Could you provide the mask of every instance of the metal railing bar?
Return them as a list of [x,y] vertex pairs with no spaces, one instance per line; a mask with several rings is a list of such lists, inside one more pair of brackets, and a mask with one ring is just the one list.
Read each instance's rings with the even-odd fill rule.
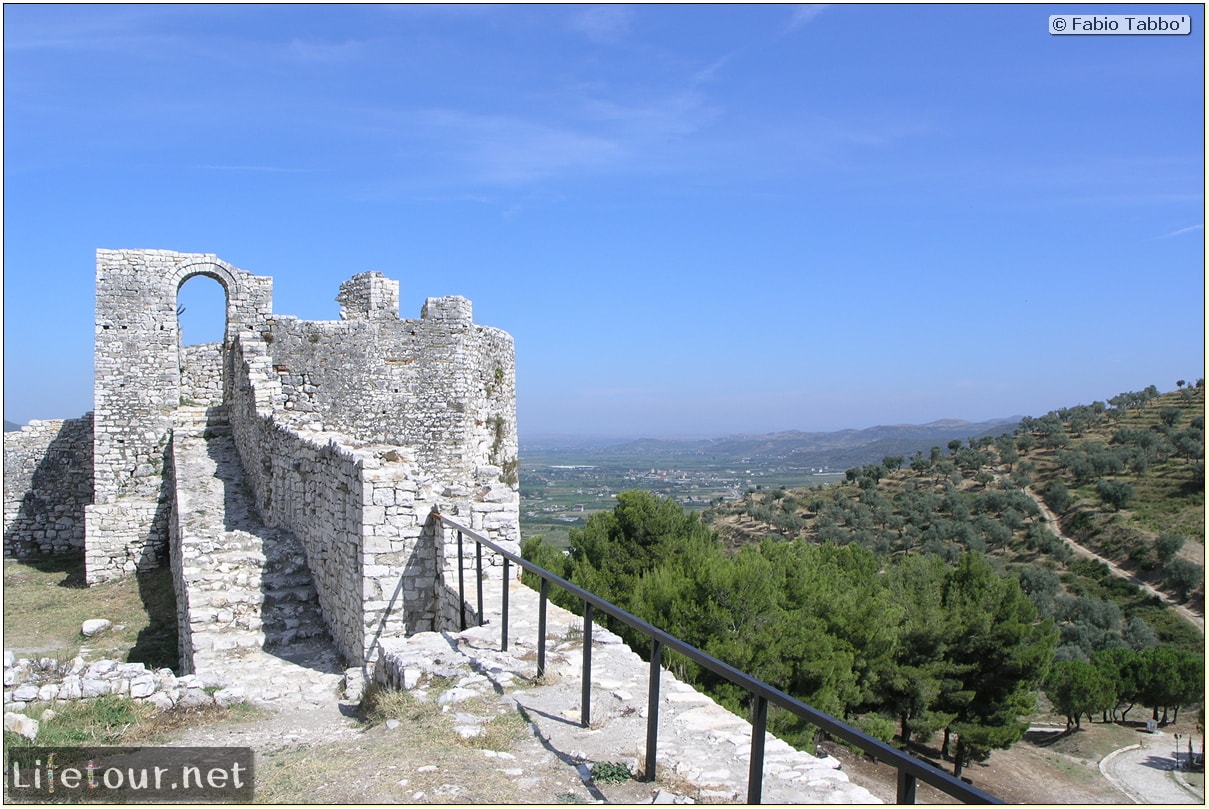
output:
[[768,701],[763,697],[757,696],[753,706],[751,754],[749,773],[748,793],[747,802],[751,804],[761,804],[762,790],[763,770],[765,747],[765,737],[767,726]]
[[584,612],[583,641],[583,658],[581,696],[581,725],[586,728],[590,726],[591,699],[592,628],[593,624],[593,605],[586,603]]
[[917,783],[916,777],[901,769],[898,771],[897,786],[897,792],[896,803],[901,804],[914,804],[916,799]]
[[503,564],[503,586],[501,612],[502,616],[501,639],[501,651],[508,651],[509,602],[510,580],[510,572],[509,568],[511,563],[508,559],[504,559]]
[[617,619],[739,686],[758,698],[762,697],[769,703],[789,710],[826,733],[853,744],[872,757],[885,762],[967,803],[1000,804],[1001,800],[912,756],[896,747],[869,736],[835,717],[830,716],[712,656],[539,566],[501,547],[491,540],[434,511],[431,516],[459,532],[468,534],[471,538],[541,579],[541,595],[539,610],[539,677],[544,673],[545,651],[545,606],[548,596],[548,584],[553,583],[584,603]]
[[538,631],[538,653],[537,678],[543,677],[545,673],[546,649],[548,588],[549,582],[543,578],[540,585]]
[[649,677],[645,774],[646,780],[652,782],[656,780],[657,758],[658,724],[658,712],[662,666],[662,643],[655,638],[652,642]]
[[483,603],[483,582],[482,559],[482,544],[477,542],[475,543],[476,560],[476,575],[477,607],[478,623],[481,625],[486,623],[484,618]]
[[457,533],[458,584],[460,616],[460,628],[463,632],[467,627],[465,609],[464,580],[463,539],[463,531],[459,529]]

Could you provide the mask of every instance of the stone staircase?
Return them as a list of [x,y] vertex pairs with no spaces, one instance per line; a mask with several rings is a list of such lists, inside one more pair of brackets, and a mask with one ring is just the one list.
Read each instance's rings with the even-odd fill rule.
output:
[[271,703],[292,693],[319,694],[311,687],[322,684],[334,702],[343,668],[326,628],[301,544],[290,532],[265,527],[260,521],[249,491],[224,407],[181,407],[177,413],[173,440],[177,516],[171,552],[179,615],[187,616],[188,638],[182,638],[182,668],[202,677],[241,687],[252,702]]

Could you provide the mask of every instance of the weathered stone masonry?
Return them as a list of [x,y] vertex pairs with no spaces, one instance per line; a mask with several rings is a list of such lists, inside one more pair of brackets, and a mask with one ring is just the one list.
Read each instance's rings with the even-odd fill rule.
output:
[[212,255],[183,254],[160,250],[98,250],[94,369],[94,504],[87,511],[86,577],[91,584],[137,570],[158,567],[166,552],[170,483],[164,474],[174,412],[181,402],[181,350],[176,308],[179,286],[198,274],[217,280],[226,292],[226,344],[237,340],[243,331],[252,332],[271,312],[272,280],[243,272]]
[[84,511],[93,498],[93,475],[92,454],[93,434],[92,415],[87,415],[76,420],[34,421],[19,431],[4,433],[4,545],[6,555],[22,557],[43,553],[63,553],[83,549],[85,539]]
[[[457,612],[444,582],[458,549],[424,526],[432,509],[456,516],[500,542],[519,542],[513,344],[507,333],[474,324],[470,302],[461,297],[428,298],[417,320],[398,317],[399,284],[373,272],[356,275],[339,290],[342,321],[316,322],[275,315],[271,309],[272,281],[240,270],[214,256],[151,250],[98,250],[97,258],[96,353],[92,451],[91,504],[86,507],[86,573],[91,584],[164,563],[177,488],[189,482],[173,480],[172,441],[175,414],[180,405],[224,405],[249,488],[264,525],[292,532],[302,544],[324,616],[339,649],[352,663],[371,659],[380,638],[442,627],[442,619]],[[216,279],[226,291],[226,327],[223,345],[179,347],[176,291],[198,273]],[[183,632],[187,630],[188,595],[178,583]],[[473,547],[467,542],[467,564],[473,564]]]

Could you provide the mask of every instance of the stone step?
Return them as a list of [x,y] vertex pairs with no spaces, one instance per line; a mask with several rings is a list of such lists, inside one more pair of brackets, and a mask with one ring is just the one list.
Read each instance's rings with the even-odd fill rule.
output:
[[313,580],[308,570],[304,567],[266,572],[261,566],[254,564],[233,565],[229,564],[207,566],[204,562],[196,563],[191,560],[187,570],[189,580],[199,585],[212,584],[238,591],[254,590],[265,593],[279,593],[301,591],[314,592]]
[[325,654],[338,660],[319,605],[318,595],[300,541],[288,531],[263,527],[248,494],[226,411],[196,407],[178,410],[175,449],[181,486],[177,495],[185,516],[179,552],[185,563],[188,607],[195,622],[189,626],[197,647],[193,658],[199,674],[208,673],[241,681],[263,679],[266,649],[277,649],[293,660],[299,642],[325,650]]

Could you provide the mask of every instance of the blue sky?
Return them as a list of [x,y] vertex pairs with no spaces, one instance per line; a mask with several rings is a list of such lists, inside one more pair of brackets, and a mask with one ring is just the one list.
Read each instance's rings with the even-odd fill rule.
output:
[[[476,322],[509,330],[516,342],[520,433],[675,435],[857,428],[879,424],[1034,415],[1155,384],[1163,391],[1204,375],[1204,23],[1202,6],[80,6],[4,6],[4,417],[12,421],[79,416],[92,408],[93,288],[97,247],[213,252],[241,269],[275,278],[274,311],[310,319],[338,319],[337,286],[354,273],[374,269],[400,281],[403,317],[416,317],[426,296],[461,294],[474,301]],[[1136,11],[1190,14],[1192,36],[1050,36],[1048,14]],[[197,278],[183,288],[185,342],[214,340],[222,317],[218,285]]]

